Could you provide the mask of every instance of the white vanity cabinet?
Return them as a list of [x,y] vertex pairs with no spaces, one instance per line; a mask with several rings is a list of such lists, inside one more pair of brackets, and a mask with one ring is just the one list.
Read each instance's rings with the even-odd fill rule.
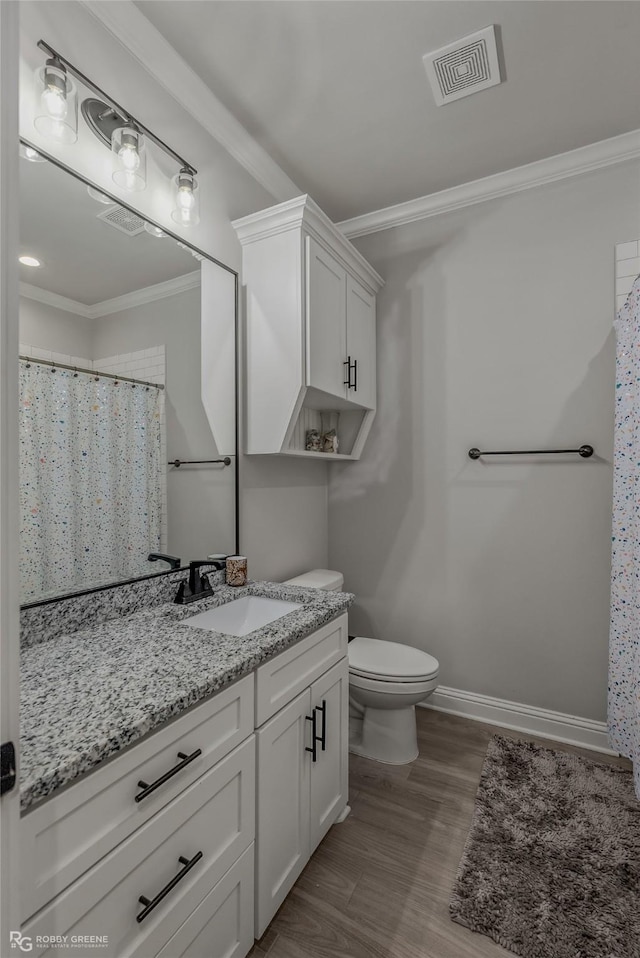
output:
[[[109,941],[97,951],[106,958],[147,958],[156,954],[189,955],[191,942],[216,938],[217,944],[205,954],[243,958],[253,945],[253,846],[255,831],[254,675],[248,676],[192,709],[93,773],[24,816],[21,822],[24,846],[24,934],[33,940],[33,955],[68,956],[69,948],[43,943],[52,936],[106,935]],[[168,948],[173,939],[181,943],[182,952]]]
[[272,658],[234,684],[213,695],[23,816],[21,823],[23,847],[23,935],[31,939],[33,956],[63,957],[72,949],[82,955],[81,936],[105,936],[89,948],[109,958],[244,958],[261,935],[327,829],[346,811],[348,782],[348,698],[347,619],[346,612]]
[[[247,408],[247,453],[300,455],[328,459],[358,459],[376,413],[376,382],[375,299],[383,280],[308,196],[303,196],[233,222],[243,247],[243,281],[246,286]],[[306,430],[325,429],[338,414],[339,449],[337,455],[305,450]]]
[[[256,671],[257,710],[267,702],[287,700],[286,704],[257,729],[256,938],[262,935],[313,852],[330,827],[346,809],[348,792],[348,701],[347,618],[345,614],[272,661],[295,655],[274,675],[273,663],[268,663]],[[291,680],[293,675],[301,676],[306,684],[301,692]],[[282,696],[274,694],[279,687]]]

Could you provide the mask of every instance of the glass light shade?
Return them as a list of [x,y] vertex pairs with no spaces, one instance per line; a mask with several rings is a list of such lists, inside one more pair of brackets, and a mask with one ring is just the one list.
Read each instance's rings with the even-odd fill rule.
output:
[[150,223],[145,221],[144,225],[144,229],[152,236],[156,238],[166,238],[167,234],[162,230],[158,227]]
[[175,223],[186,227],[196,225],[200,221],[199,210],[199,186],[194,174],[184,167],[173,179],[175,190],[175,207],[171,215]]
[[140,191],[146,189],[146,153],[143,135],[132,127],[124,126],[113,131],[111,142],[114,167],[112,177],[115,183],[128,192]]
[[22,143],[19,146],[19,156],[30,162],[46,162],[46,158],[38,153],[35,149]]
[[96,201],[104,205],[111,205],[115,202],[111,198],[94,187],[87,185],[87,192],[90,197]]
[[64,65],[55,59],[48,59],[44,65],[35,71],[35,94],[36,106],[34,124],[39,133],[59,143],[74,144],[78,137],[77,90]]

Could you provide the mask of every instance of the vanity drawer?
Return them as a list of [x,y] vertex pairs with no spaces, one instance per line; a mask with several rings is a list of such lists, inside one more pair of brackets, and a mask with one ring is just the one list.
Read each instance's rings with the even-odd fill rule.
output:
[[[67,943],[81,936],[108,936],[105,946],[96,949],[103,958],[145,958],[158,953],[191,915],[195,908],[226,874],[242,853],[252,845],[255,832],[255,738],[251,737],[193,784],[29,922],[22,932],[33,941],[33,955],[68,956],[69,948],[42,943],[42,937],[67,936]],[[185,873],[141,922],[136,919],[149,906],[139,902],[141,895],[153,902],[181,872]]]
[[[79,781],[67,790],[26,814],[21,820],[23,851],[22,888],[23,920],[32,915],[90,868],[252,733],[254,716],[253,676],[249,675],[210,698]],[[153,784],[178,766],[182,766],[162,784],[137,801],[142,791],[139,782]],[[200,748],[201,754],[186,762],[177,755],[192,756]]]
[[158,954],[157,958],[243,958],[254,944],[254,845],[251,845],[236,863],[194,910],[192,914]]
[[260,726],[312,683],[316,679],[347,654],[348,633],[347,614],[342,615],[276,656],[256,670],[256,727]]

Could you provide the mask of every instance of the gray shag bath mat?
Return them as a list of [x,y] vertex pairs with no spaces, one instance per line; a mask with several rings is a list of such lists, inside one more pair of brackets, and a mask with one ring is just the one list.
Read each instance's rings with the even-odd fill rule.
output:
[[522,958],[640,958],[640,804],[635,798],[630,771],[586,760],[580,756],[495,736],[489,745],[476,798],[473,819],[450,903],[452,920],[489,937]]

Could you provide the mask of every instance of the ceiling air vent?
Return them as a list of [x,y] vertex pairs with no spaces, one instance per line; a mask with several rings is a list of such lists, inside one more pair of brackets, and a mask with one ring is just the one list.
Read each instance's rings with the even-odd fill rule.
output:
[[501,79],[498,56],[495,26],[492,25],[424,56],[423,61],[433,92],[436,104],[440,106],[500,83]]
[[141,217],[125,208],[115,204],[98,213],[97,217],[116,229],[128,235],[132,236],[137,235],[144,231],[144,221]]

